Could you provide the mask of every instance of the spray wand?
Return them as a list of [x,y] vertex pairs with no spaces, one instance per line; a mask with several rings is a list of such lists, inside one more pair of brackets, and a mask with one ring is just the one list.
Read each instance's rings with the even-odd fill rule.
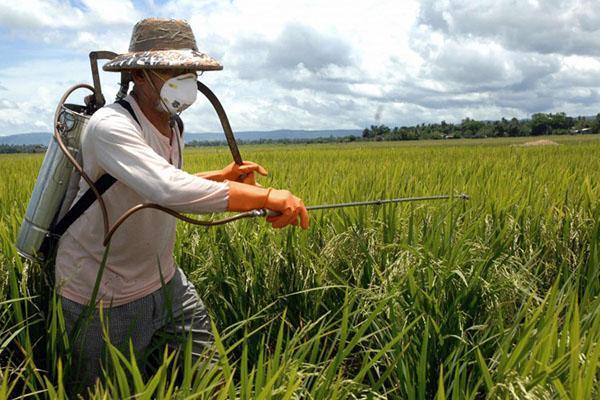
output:
[[[130,209],[119,218],[107,233],[104,240],[104,245],[107,245],[114,233],[124,221],[136,212],[146,208],[158,209],[191,224],[203,226],[214,226],[226,224],[240,219],[273,216],[281,215],[279,213],[265,209],[258,209],[240,213],[218,220],[201,220],[192,218],[156,204],[141,204]],[[215,110],[221,123],[229,148],[235,163],[242,166],[243,161],[229,121],[222,105],[214,93],[205,85],[198,81],[197,84],[198,90],[205,95]],[[397,203],[451,199],[456,197],[466,201],[470,197],[464,193],[457,196],[449,195],[442,195],[388,199],[354,202],[308,206],[305,208],[309,211],[362,206],[379,205]],[[245,174],[241,174],[237,180],[243,181]]]
[[[150,208],[160,210],[188,223],[203,226],[216,226],[226,224],[240,219],[261,217],[274,216],[280,215],[280,213],[266,209],[259,209],[243,212],[218,220],[204,220],[194,219],[159,205],[155,204],[141,204],[130,209],[126,212],[118,219],[105,236],[104,245],[106,246],[114,233],[123,222],[133,214],[145,208]],[[462,193],[456,196],[450,195],[441,195],[388,199],[330,204],[316,205],[306,207],[307,211],[311,211],[351,207],[390,204],[409,202],[441,200],[457,198],[466,201],[470,197],[466,194]]]

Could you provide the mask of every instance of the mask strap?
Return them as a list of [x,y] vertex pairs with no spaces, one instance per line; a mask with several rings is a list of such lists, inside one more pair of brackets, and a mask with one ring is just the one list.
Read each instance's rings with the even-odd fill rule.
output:
[[[158,95],[159,99],[163,105],[166,111],[167,113],[169,109],[167,105],[160,94],[160,92],[156,87],[150,77],[146,69],[144,69],[142,70],[146,78],[154,90]],[[155,73],[157,76],[159,75]],[[162,79],[160,76],[158,77]]]
[[[176,136],[177,153],[178,159],[178,167],[176,168],[181,169],[182,167],[182,150],[180,140],[180,136],[182,132],[177,133],[173,126],[172,132],[173,130],[173,135]],[[174,122],[174,118],[172,118],[171,121]]]

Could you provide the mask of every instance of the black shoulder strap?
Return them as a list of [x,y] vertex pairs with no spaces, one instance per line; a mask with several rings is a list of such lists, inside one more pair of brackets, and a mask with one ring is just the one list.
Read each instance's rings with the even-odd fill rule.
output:
[[[57,242],[59,237],[63,235],[70,226],[97,200],[94,192],[89,188],[76,203],[69,210],[58,223],[57,223],[50,228],[50,233],[43,241],[40,247],[40,253],[44,255],[45,258],[51,257],[51,253],[55,250],[55,245]],[[116,182],[117,179],[108,174],[104,174],[99,179],[94,182],[94,185],[97,189],[100,195],[101,195]]]
[[[95,194],[90,187],[69,210],[63,217],[52,229],[53,234],[60,236],[68,229],[70,225],[82,215],[97,199]],[[118,180],[109,174],[104,174],[99,179],[94,182],[94,184],[100,195],[101,195]]]
[[175,120],[178,126],[179,130],[180,136],[183,136],[184,126],[184,125],[183,121],[179,115],[175,115]]
[[116,103],[123,107],[126,111],[127,110],[132,117],[140,127],[141,129],[141,125],[139,120],[135,114],[135,113],[129,102],[128,102],[123,99],[119,99],[121,100],[116,101]]

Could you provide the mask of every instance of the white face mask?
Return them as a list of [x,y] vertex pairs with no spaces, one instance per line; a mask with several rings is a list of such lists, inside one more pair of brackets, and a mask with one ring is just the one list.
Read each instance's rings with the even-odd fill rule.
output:
[[197,77],[195,73],[188,73],[165,80],[160,92],[161,102],[160,101],[163,110],[171,114],[178,114],[193,104],[197,97]]

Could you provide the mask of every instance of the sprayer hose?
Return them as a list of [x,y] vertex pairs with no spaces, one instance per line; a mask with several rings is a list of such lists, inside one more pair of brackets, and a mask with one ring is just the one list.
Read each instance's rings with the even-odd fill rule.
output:
[[101,195],[88,175],[84,171],[82,167],[68,149],[62,140],[61,133],[59,132],[65,128],[59,120],[61,112],[68,97],[76,90],[82,88],[90,90],[95,96],[96,92],[94,88],[87,84],[77,84],[67,90],[60,100],[54,116],[54,137],[62,151],[69,161],[84,179],[94,193],[98,201],[102,214],[105,235],[109,231],[108,213],[105,203]]

